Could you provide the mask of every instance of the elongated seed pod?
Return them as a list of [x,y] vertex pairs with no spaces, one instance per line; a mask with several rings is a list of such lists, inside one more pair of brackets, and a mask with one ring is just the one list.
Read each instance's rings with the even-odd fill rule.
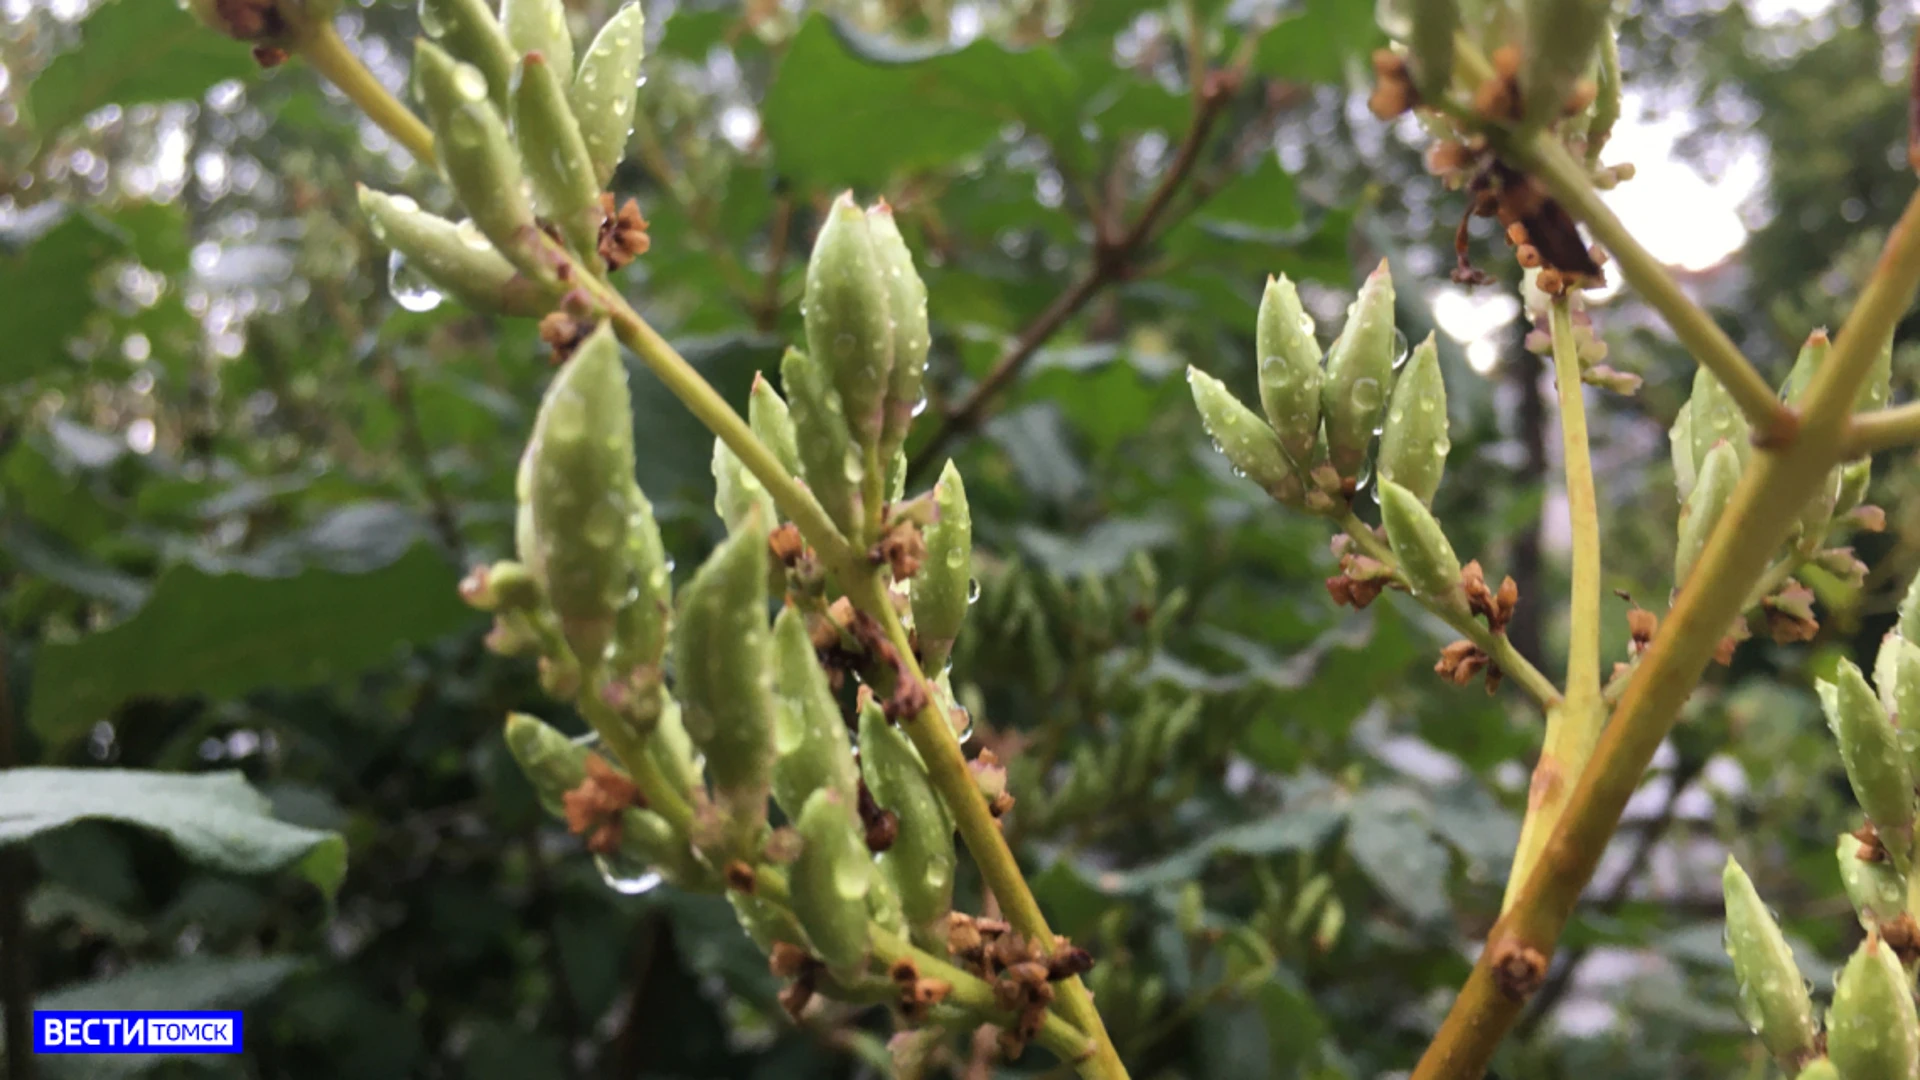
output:
[[616,616],[614,651],[609,663],[616,675],[628,675],[640,668],[658,669],[665,653],[672,598],[672,586],[665,548],[651,504],[637,484],[630,483],[627,494],[629,513],[625,559],[629,588]]
[[939,672],[946,664],[965,618],[972,594],[972,543],[970,510],[962,478],[954,464],[948,460],[934,488],[937,518],[924,529],[926,555],[912,585],[913,617],[925,669]]
[[765,608],[768,568],[766,524],[756,521],[737,531],[719,545],[683,591],[673,638],[678,693],[688,734],[705,755],[709,784],[726,817],[729,855],[753,858],[764,826],[773,755],[774,701],[771,672],[771,643]]
[[1463,609],[1466,601],[1461,584],[1462,567],[1441,526],[1424,504],[1404,487],[1391,481],[1382,481],[1380,489],[1382,521],[1390,544],[1415,595]]
[[876,803],[898,815],[899,829],[893,845],[878,858],[879,868],[898,894],[913,943],[927,949],[944,948],[946,921],[951,910],[956,860],[953,821],[931,782],[923,762],[905,733],[888,722],[878,704],[868,697],[860,714],[860,767]]
[[1722,874],[1726,916],[1726,947],[1739,984],[1739,1006],[1743,1016],[1775,1058],[1791,1071],[1813,1054],[1818,1030],[1811,1000],[1789,946],[1770,912],[1764,905],[1747,874],[1731,856]]
[[1801,347],[1789,372],[1783,391],[1783,398],[1790,405],[1799,405],[1813,376],[1823,364],[1830,351],[1830,342],[1825,329],[1816,329],[1810,334]]
[[714,505],[716,513],[731,532],[743,527],[750,519],[770,524],[778,517],[773,499],[760,482],[721,439],[715,438],[710,470],[716,483]]
[[910,252],[889,207],[883,200],[865,212],[887,297],[892,343],[892,362],[889,371],[880,441],[882,460],[889,462],[904,444],[915,415],[924,404],[923,385],[930,340],[926,288],[915,267]]
[[640,2],[628,2],[605,23],[582,58],[572,86],[572,105],[593,163],[596,183],[604,189],[623,158],[633,130],[637,91],[644,54],[644,15]]
[[1328,351],[1326,376],[1322,389],[1322,407],[1329,462],[1342,478],[1357,477],[1386,407],[1395,359],[1394,290],[1388,264],[1384,259],[1360,288],[1358,296],[1349,308],[1346,326]]
[[704,796],[704,773],[691,739],[684,725],[680,705],[671,696],[663,695],[662,706],[657,723],[646,738],[645,751],[655,767],[679,795],[691,804],[696,802],[696,790]]
[[795,426],[787,404],[769,380],[756,372],[749,399],[749,425],[756,437],[765,444],[789,475],[799,476],[801,471]]
[[1524,117],[1528,124],[1549,124],[1561,115],[1575,84],[1590,74],[1602,35],[1607,33],[1612,0],[1528,0],[1523,10],[1524,34],[1520,83]]
[[883,428],[884,408],[893,362],[892,304],[869,221],[847,191],[834,202],[816,240],[807,271],[803,306],[809,355],[829,375],[845,410],[844,420],[855,442],[864,449],[877,446]]
[[726,895],[735,912],[737,921],[748,936],[762,952],[770,952],[775,944],[784,943],[807,949],[810,943],[799,924],[785,908],[750,893],[729,889]]
[[835,974],[855,974],[865,963],[869,950],[867,898],[872,874],[872,863],[854,810],[833,791],[822,789],[809,796],[797,820],[804,847],[793,867],[791,882],[792,908],[818,955]]
[[1727,505],[1738,482],[1741,468],[1738,456],[1729,444],[1723,441],[1714,445],[1703,457],[1701,471],[1681,512],[1675,558],[1675,587],[1684,585],[1708,538]]
[[358,185],[359,203],[375,235],[429,281],[474,311],[535,318],[551,310],[559,295],[558,287],[524,277],[472,224],[457,224],[422,210],[410,197],[377,192]]
[[1859,947],[1837,977],[1827,1030],[1826,1055],[1844,1080],[1911,1080],[1920,1075],[1920,1020],[1917,1016],[1910,983],[1889,945],[1872,935]]
[[1844,889],[1863,926],[1868,929],[1898,919],[1906,910],[1907,888],[1905,879],[1885,860],[1867,860],[1860,857],[1863,847],[1859,840],[1850,834],[1842,834],[1837,841],[1836,857]]
[[507,39],[517,54],[542,53],[557,71],[572,73],[574,65],[573,45],[563,0],[502,0],[500,19]]
[[857,805],[859,769],[855,763],[845,721],[807,633],[804,618],[797,608],[785,607],[774,622],[773,639],[777,714],[774,735],[773,795],[777,803],[791,820],[797,818],[807,798],[817,790],[835,791],[847,806]]
[[1303,309],[1293,283],[1285,275],[1269,279],[1259,308],[1256,331],[1259,394],[1263,410],[1281,442],[1282,450],[1299,471],[1310,466],[1320,434],[1323,384],[1322,353],[1316,340],[1312,320]]
[[508,111],[510,90],[516,57],[503,29],[486,0],[420,0],[418,12],[421,28],[456,59],[473,65],[482,72],[488,84],[490,101],[504,114]]
[[529,52],[518,67],[512,97],[513,134],[533,185],[536,208],[542,217],[555,224],[573,252],[590,271],[599,272],[605,265],[597,250],[599,233],[604,214],[599,201],[600,190],[581,130],[570,108],[562,74],[542,53]]
[[1422,0],[1412,5],[1412,23],[1408,46],[1414,83],[1423,100],[1439,103],[1448,92],[1452,72],[1456,33],[1461,29],[1461,16],[1457,0]]
[[1258,484],[1278,501],[1297,508],[1303,505],[1304,486],[1301,478],[1288,459],[1274,430],[1255,412],[1243,404],[1217,379],[1191,365],[1188,369],[1188,382],[1203,423],[1220,451],[1239,472]]
[[1880,832],[1897,867],[1904,873],[1915,812],[1915,797],[1911,772],[1897,733],[1857,665],[1843,658],[1837,666],[1835,681],[1817,684],[1818,696],[1839,747],[1848,778],[1862,809]]
[[563,797],[586,780],[585,762],[590,750],[537,718],[523,713],[511,713],[507,718],[504,735],[507,747],[533,787],[542,806],[552,815],[564,816]]
[[421,39],[416,46],[415,76],[435,137],[435,150],[452,186],[481,233],[523,273],[543,282],[553,279],[553,271],[539,259],[533,208],[524,194],[522,166],[500,113],[490,101],[485,76],[474,66],[457,62],[432,43]]
[[1450,447],[1446,393],[1433,334],[1414,350],[1406,369],[1399,375],[1394,389],[1378,453],[1377,472],[1381,479],[1395,482],[1414,494],[1423,504],[1430,505],[1442,477]]
[[1679,499],[1682,504],[1686,502],[1696,482],[1698,464],[1693,455],[1691,401],[1682,404],[1674,423],[1669,430],[1670,454]]
[[806,354],[789,348],[782,361],[782,378],[796,434],[801,476],[837,526],[861,550],[872,538],[867,537],[861,489],[865,470],[844,421],[844,409],[828,375]]
[[598,663],[613,633],[615,615],[625,603],[630,583],[627,558],[635,461],[627,377],[610,325],[603,322],[579,347],[547,390],[523,458],[524,498],[531,504],[531,548],[519,554],[540,583],[576,656],[586,663]]
[[1696,372],[1690,403],[1690,431],[1694,462],[1703,469],[1708,453],[1716,443],[1724,442],[1732,448],[1743,468],[1751,454],[1751,427],[1731,395],[1704,365]]

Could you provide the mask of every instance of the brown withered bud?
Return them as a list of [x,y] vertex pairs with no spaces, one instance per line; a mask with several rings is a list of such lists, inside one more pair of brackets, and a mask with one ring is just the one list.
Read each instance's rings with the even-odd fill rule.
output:
[[1517,247],[1528,244],[1528,233],[1524,224],[1517,221],[1506,225],[1506,235],[1509,243]]
[[1630,637],[1629,649],[1630,655],[1637,656],[1643,653],[1649,646],[1657,630],[1659,619],[1654,612],[1636,606],[1628,610],[1627,621]]
[[602,193],[600,200],[603,217],[599,233],[598,250],[609,270],[619,270],[649,249],[648,223],[643,217],[635,200],[630,199],[615,211],[615,197],[610,193]]
[[1540,266],[1542,261],[1538,250],[1529,244],[1521,243],[1515,250],[1516,260],[1521,267],[1527,269],[1532,269]]
[[1405,60],[1389,49],[1378,49],[1372,55],[1372,64],[1376,77],[1375,89],[1369,99],[1369,108],[1378,119],[1392,120],[1409,111],[1418,101]]
[[769,534],[769,551],[775,561],[790,568],[796,564],[805,552],[805,544],[797,526],[790,522],[784,522]]
[[803,842],[797,830],[790,825],[774,829],[769,835],[763,847],[763,854],[768,861],[778,865],[788,865],[796,861],[801,852]]
[[1920,959],[1920,924],[1910,912],[1903,912],[1896,918],[1879,924],[1878,929],[1884,942],[1891,948],[1904,965],[1911,965],[1915,959]]
[[1026,1042],[1015,1030],[1003,1029],[998,1032],[997,1041],[998,1048],[1004,1060],[1011,1062],[1019,1059],[1024,1053]]
[[890,567],[894,580],[902,581],[915,576],[926,554],[926,545],[918,525],[909,520],[895,522],[869,552],[869,560],[876,565],[885,564]]
[[1575,83],[1563,104],[1563,114],[1567,116],[1577,115],[1593,103],[1597,96],[1598,88],[1592,79],[1581,79]]
[[1463,639],[1454,642],[1443,648],[1440,658],[1434,669],[1437,674],[1457,686],[1468,686],[1476,676],[1492,667],[1491,658],[1474,643]]
[[1092,970],[1095,964],[1093,956],[1085,949],[1069,944],[1057,945],[1053,953],[1048,957],[1047,965],[1049,981],[1057,981],[1082,975]]
[[795,978],[820,962],[797,945],[784,941],[775,941],[769,952],[769,969],[774,976],[785,979]]
[[646,806],[645,801],[631,780],[597,755],[589,755],[585,761],[586,776],[579,785],[562,795],[563,812],[570,832],[587,838],[587,846],[597,854],[610,854],[620,846],[619,814],[626,809]]
[[878,853],[889,850],[897,839],[899,830],[899,818],[893,811],[880,807],[873,797],[864,779],[858,782],[857,806],[864,830],[866,845],[871,852]]
[[1769,634],[1778,645],[1811,640],[1818,634],[1819,624],[1812,611],[1814,596],[1810,589],[1797,581],[1790,582],[1777,594],[1764,598],[1762,602]]
[[897,983],[911,983],[916,981],[921,977],[917,967],[910,958],[903,957],[894,961],[889,968],[888,977]]
[[257,65],[263,69],[269,70],[280,66],[288,60],[291,54],[284,48],[266,44],[257,44],[251,49],[251,54]]
[[1508,940],[1501,943],[1496,949],[1493,965],[1494,981],[1501,992],[1511,1000],[1524,1001],[1536,991],[1544,979],[1547,966],[1546,958],[1537,948]]
[[608,818],[595,827],[586,840],[585,846],[589,852],[599,855],[611,855],[617,853],[622,843],[623,835],[619,818]]
[[1872,863],[1886,862],[1889,855],[1873,823],[1869,821],[1850,834],[1861,845],[1855,855],[1860,861]]
[[1566,290],[1566,282],[1560,271],[1552,267],[1543,267],[1535,279],[1535,285],[1542,292],[1550,296],[1559,296],[1564,294]]
[[921,679],[913,678],[901,667],[893,692],[883,706],[883,712],[887,719],[896,722],[902,718],[916,715],[926,708],[930,699],[925,682]]
[[1016,804],[1016,797],[1009,792],[1003,791],[988,800],[989,813],[997,820],[1004,818]]
[[1869,504],[1856,507],[1846,516],[1855,526],[1863,531],[1874,533],[1884,532],[1886,527],[1886,513],[1881,507]]
[[954,912],[949,915],[947,937],[948,951],[950,955],[964,959],[977,957],[984,945],[984,937],[972,917],[960,912]]
[[593,324],[564,310],[557,310],[543,317],[538,324],[539,339],[551,349],[551,364],[558,366],[566,362],[594,328]]
[[1431,144],[1425,154],[1425,165],[1430,174],[1444,178],[1450,177],[1468,168],[1473,162],[1473,153],[1464,143],[1442,139]]
[[814,994],[813,979],[803,975],[782,989],[778,997],[779,1003],[783,1009],[796,1024],[800,1022],[803,1014]]
[[723,870],[723,876],[728,889],[745,893],[753,893],[757,885],[757,879],[751,866],[744,861],[736,859],[729,862]]

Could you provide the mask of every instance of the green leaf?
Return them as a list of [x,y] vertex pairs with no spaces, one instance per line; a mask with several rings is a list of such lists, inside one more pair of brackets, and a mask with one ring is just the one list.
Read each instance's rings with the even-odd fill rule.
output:
[[1061,145],[1077,144],[1072,71],[1050,46],[1014,52],[984,38],[958,50],[912,50],[877,40],[816,14],[803,25],[791,43],[764,101],[763,118],[780,174],[809,186],[878,186],[898,171],[931,166],[949,166],[987,146],[1008,124],[1021,124]]
[[49,644],[38,650],[29,721],[45,738],[64,738],[134,697],[199,695],[226,699],[269,686],[300,687],[351,675],[385,661],[404,645],[430,640],[474,618],[457,600],[455,572],[438,552],[417,543],[381,566],[353,565],[343,558],[283,576],[175,566],[162,573],[148,602],[127,622],[73,642]]
[[339,834],[292,825],[272,817],[270,800],[249,786],[238,770],[195,775],[119,769],[17,768],[0,773],[0,844],[16,843],[85,819],[117,821],[164,834],[192,861],[227,871],[257,875],[292,865],[331,899],[345,876],[346,846]]
[[1411,792],[1378,788],[1356,794],[1348,820],[1347,850],[1385,898],[1422,923],[1437,924],[1447,919],[1450,907],[1447,885],[1449,862],[1447,852],[1434,835],[1427,810]]
[[1194,879],[1217,854],[1228,853],[1256,856],[1317,849],[1347,817],[1350,808],[1346,797],[1330,790],[1294,802],[1272,815],[1219,830],[1162,859],[1130,871],[1102,873],[1095,882],[1104,892],[1119,894],[1139,893]]
[[211,32],[177,3],[148,0],[110,0],[92,12],[82,25],[82,45],[56,57],[33,82],[26,101],[37,132],[43,141],[107,104],[123,105],[197,98],[219,81],[248,78],[259,70],[246,46]]
[[1288,80],[1319,83],[1343,83],[1350,66],[1359,64],[1371,49],[1383,41],[1374,19],[1374,5],[1353,0],[1307,0],[1304,11],[1281,20],[1260,38],[1251,68],[1258,73]]
[[56,366],[68,358],[65,343],[79,333],[95,309],[93,276],[107,260],[126,251],[125,238],[90,213],[72,212],[57,203],[30,212],[20,226],[0,236],[0,295],[8,298],[0,307],[0,340],[9,343],[0,358],[0,383],[18,382]]
[[[67,987],[36,998],[34,1008],[48,1010],[187,1010],[244,1007],[270,994],[302,965],[298,958],[277,956],[254,958],[197,957],[141,966],[106,978]],[[36,1059],[44,1074],[51,1077],[104,1078],[139,1075],[161,1062],[167,1054],[115,1054],[111,1055],[77,1055]]]

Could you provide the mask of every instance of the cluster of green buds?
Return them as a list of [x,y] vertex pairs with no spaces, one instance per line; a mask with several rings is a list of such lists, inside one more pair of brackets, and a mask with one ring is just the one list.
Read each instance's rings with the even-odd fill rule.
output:
[[[1725,387],[1704,367],[1697,371],[1689,399],[1683,404],[1669,433],[1673,471],[1681,504],[1674,567],[1675,591],[1684,585],[1753,454],[1753,435],[1749,422]],[[1816,630],[1811,591],[1792,577],[1808,563],[1858,587],[1866,571],[1849,547],[1828,547],[1835,535],[1857,529],[1876,531],[1885,525],[1882,511],[1864,502],[1872,472],[1869,457],[1836,464],[1818,494],[1800,514],[1788,543],[1775,557],[1766,579],[1773,586],[1753,601],[1761,607],[1769,633],[1780,643],[1810,639]],[[1831,347],[1825,331],[1817,330],[1805,340],[1780,392],[1788,405],[1797,405]],[[1892,350],[1889,341],[1858,398],[1857,410],[1884,407],[1890,395]],[[1744,623],[1735,626],[1731,640],[1737,641],[1749,633]]]
[[[919,405],[930,341],[925,289],[890,209],[839,198],[826,213],[808,267],[804,307],[806,350],[788,350],[776,385],[756,380],[745,426],[759,446],[715,440],[715,510],[727,534],[678,591],[651,503],[638,486],[629,378],[606,276],[645,248],[644,221],[604,193],[630,137],[642,42],[640,5],[621,8],[577,63],[562,0],[425,0],[413,79],[433,131],[436,158],[467,220],[435,217],[406,196],[361,191],[374,231],[432,288],[492,314],[544,316],[542,332],[561,364],[542,400],[516,478],[515,557],[476,569],[461,585],[465,600],[495,617],[488,645],[499,653],[537,657],[543,688],[585,717],[593,733],[578,741],[530,715],[509,718],[504,740],[546,807],[580,837],[614,887],[635,892],[658,883],[727,894],[744,928],[790,985],[784,1002],[797,1015],[816,992],[862,1001],[892,998],[908,1023],[967,1028],[994,1020],[1024,1039],[1045,1036],[1048,994],[972,983],[964,1006],[946,1001],[957,982],[1001,975],[947,963],[957,867],[954,815],[902,720],[944,717],[965,728],[944,671],[973,597],[971,520],[964,485],[950,463],[931,491],[906,499],[904,443]],[[787,513],[815,503],[838,536],[804,535]],[[1003,768],[975,769],[982,797],[1007,806]],[[885,621],[853,603],[855,588],[894,606]],[[909,627],[910,664],[882,622]]]
[[417,42],[412,81],[433,133],[436,163],[468,217],[456,222],[426,211],[411,197],[360,189],[360,202],[375,234],[394,251],[396,289],[403,273],[437,294],[448,294],[475,310],[502,315],[536,317],[550,314],[570,286],[604,278],[646,249],[645,222],[632,202],[618,211],[606,189],[631,137],[644,40],[642,8],[631,1],[610,19],[575,65],[573,41],[561,0],[507,0],[497,16],[483,0],[421,0],[421,24],[429,36]]
[[[1363,608],[1386,587],[1401,588],[1460,629],[1481,616],[1494,636],[1502,633],[1517,597],[1510,580],[1491,590],[1477,562],[1463,566],[1431,508],[1451,448],[1446,390],[1433,334],[1409,352],[1393,323],[1394,289],[1385,261],[1362,284],[1342,331],[1322,358],[1312,322],[1287,279],[1270,279],[1260,306],[1256,331],[1259,394],[1264,417],[1239,401],[1221,381],[1191,366],[1187,374],[1198,411],[1216,446],[1238,473],[1255,481],[1281,504],[1332,520],[1347,534],[1338,545],[1343,573],[1327,581],[1335,602]],[[1479,647],[1465,640],[1444,653],[1436,671],[1460,684],[1491,664]],[[1378,501],[1386,545],[1353,514],[1355,496],[1370,484]]]
[[1789,1076],[1913,1080],[1920,1075],[1920,1017],[1915,1016],[1914,981],[1920,970],[1920,880],[1915,874],[1916,775],[1920,775],[1920,740],[1900,721],[1920,714],[1920,648],[1910,638],[1920,632],[1920,584],[1918,580],[1902,602],[1898,627],[1883,640],[1871,686],[1857,665],[1842,659],[1832,680],[1818,684],[1819,699],[1837,741],[1848,779],[1867,820],[1862,829],[1838,836],[1836,853],[1841,879],[1866,937],[1837,977],[1823,1033],[1810,990],[1780,929],[1743,869],[1730,857],[1724,876],[1728,950],[1738,979],[1740,1012]]

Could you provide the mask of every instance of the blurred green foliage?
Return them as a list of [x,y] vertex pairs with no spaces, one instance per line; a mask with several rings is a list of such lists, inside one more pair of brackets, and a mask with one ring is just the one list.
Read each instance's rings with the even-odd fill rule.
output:
[[[773,1003],[777,985],[717,899],[607,889],[573,839],[544,818],[499,740],[507,710],[553,713],[530,669],[482,650],[483,621],[454,602],[459,571],[511,549],[512,471],[549,369],[531,323],[490,321],[388,286],[388,263],[354,208],[356,179],[445,208],[445,189],[297,63],[267,71],[163,0],[8,6],[0,39],[0,608],[11,694],[5,764],[196,773],[176,792],[100,771],[48,795],[0,774],[0,838],[31,935],[19,950],[43,1006],[223,1004],[248,1008],[250,1053],[241,1061],[41,1063],[44,1074],[323,1077],[858,1076],[886,1069],[884,1016],[830,1011],[795,1029]],[[1425,336],[1457,206],[1419,168],[1413,136],[1364,115],[1372,5],[1351,1],[722,4],[649,3],[650,54],[631,160],[613,181],[652,221],[653,248],[623,280],[632,300],[736,406],[801,328],[796,305],[810,236],[838,188],[889,198],[925,271],[934,326],[931,396],[916,448],[1077,281],[1098,279],[972,424],[937,437],[967,476],[981,595],[955,653],[954,688],[1013,775],[1010,833],[1057,928],[1094,952],[1097,999],[1136,1077],[1367,1077],[1410,1064],[1498,908],[1540,717],[1521,694],[1452,689],[1429,672],[1446,628],[1390,598],[1359,614],[1333,608],[1319,582],[1334,569],[1323,528],[1274,507],[1209,449],[1176,373],[1195,362],[1253,400],[1252,317],[1266,273],[1289,273],[1331,327],[1365,268],[1392,257],[1407,336]],[[1920,493],[1911,469],[1880,467],[1874,500],[1890,509],[1865,590],[1823,594],[1823,633],[1809,648],[1750,644],[1697,695],[1604,866],[1537,1009],[1501,1061],[1505,1077],[1765,1076],[1768,1067],[1740,1025],[1719,933],[1718,867],[1731,847],[1781,913],[1819,987],[1856,932],[1831,861],[1846,788],[1808,687],[1842,653],[1866,658],[1920,558]],[[1743,254],[1699,283],[1742,343],[1780,370],[1811,326],[1837,320],[1906,194],[1904,98],[1892,71],[1914,27],[1898,6],[1845,0],[1811,19],[1762,22],[1739,3],[1651,5],[1624,24],[1625,64],[1650,105],[1690,111],[1706,169],[1747,145],[1769,165],[1759,224]],[[1484,376],[1443,336],[1455,449],[1435,507],[1461,552],[1522,583],[1521,650],[1556,669],[1564,582],[1538,366],[1513,327],[1497,332],[1502,366]],[[1648,383],[1595,415],[1610,586],[1654,608],[1666,590],[1675,503],[1662,440],[1693,369],[1627,296],[1597,312],[1619,365]],[[713,545],[709,435],[637,366],[633,378],[641,477],[683,568]],[[1160,194],[1193,122],[1194,55],[1242,74],[1139,250],[1104,269],[1114,241]],[[395,91],[416,23],[409,4],[348,4],[341,29]],[[1610,656],[1625,657],[1624,603],[1608,605]],[[581,0],[574,29],[598,27],[611,5]],[[1895,394],[1912,395],[1915,365],[1902,350]]]

